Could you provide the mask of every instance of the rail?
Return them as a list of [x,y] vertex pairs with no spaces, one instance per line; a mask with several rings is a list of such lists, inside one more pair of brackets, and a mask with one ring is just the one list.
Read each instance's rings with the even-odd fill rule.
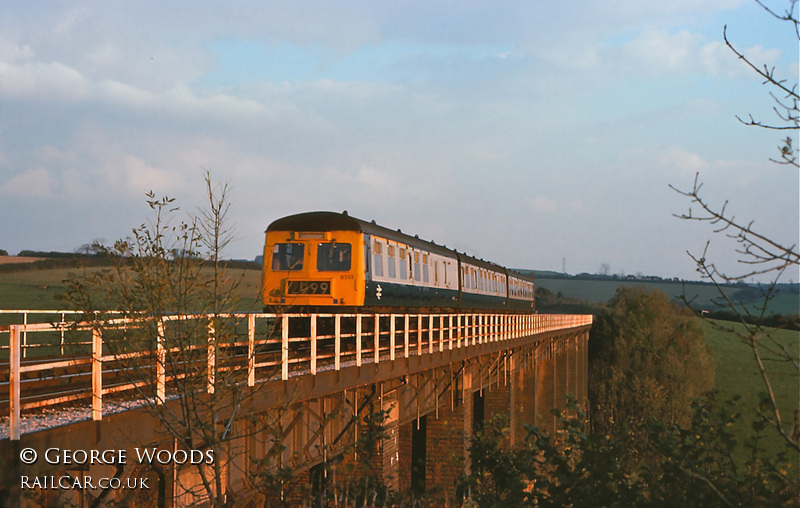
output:
[[[213,394],[217,374],[227,372],[239,375],[241,384],[249,386],[272,380],[285,380],[298,375],[314,375],[322,371],[383,362],[531,336],[547,332],[591,325],[592,315],[500,314],[282,314],[249,313],[220,316],[202,315],[167,316],[157,321],[110,319],[97,326],[82,322],[67,322],[59,311],[60,321],[16,324],[0,327],[0,350],[7,349],[8,382],[6,386],[10,417],[10,439],[19,440],[21,411],[91,399],[93,420],[102,420],[104,396],[127,393],[148,394],[150,403],[162,404],[167,400],[170,385],[182,376],[168,370],[167,356],[188,350],[198,353],[190,361],[201,364],[194,371],[206,376],[205,390]],[[172,346],[168,338],[172,327],[190,322],[206,328],[206,339],[190,345]],[[154,347],[127,349],[132,331],[145,327],[156,335],[147,342]],[[223,318],[231,331],[224,343],[217,340],[214,324],[220,325]],[[42,340],[28,340],[29,334],[41,334]]]

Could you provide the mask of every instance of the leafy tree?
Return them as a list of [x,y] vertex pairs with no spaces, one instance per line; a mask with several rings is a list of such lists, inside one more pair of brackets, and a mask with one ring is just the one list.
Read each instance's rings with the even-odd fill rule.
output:
[[[229,201],[227,185],[214,185],[208,172],[205,178],[208,206],[199,213],[181,220],[173,198],[158,198],[152,192],[147,194],[147,202],[153,213],[153,219],[132,230],[132,238],[117,241],[109,247],[96,244],[94,248],[114,261],[112,268],[75,273],[67,280],[68,288],[64,298],[72,307],[85,312],[85,320],[104,335],[104,350],[135,386],[135,399],[158,421],[166,443],[188,450],[211,450],[215,459],[212,464],[197,464],[195,473],[183,487],[195,500],[203,500],[212,506],[222,506],[228,493],[224,472],[239,448],[242,431],[233,421],[259,417],[264,425],[269,425],[268,416],[251,414],[249,402],[256,393],[256,388],[247,388],[241,369],[230,368],[228,362],[234,351],[236,318],[232,314],[238,309],[237,290],[240,279],[227,271],[220,255],[232,238],[232,231],[226,223]],[[114,321],[120,314],[105,314],[104,309],[119,310],[128,321],[123,331]],[[152,381],[159,370],[168,382],[162,391]],[[186,314],[194,317],[183,319],[172,319]]]
[[690,414],[692,401],[713,388],[714,376],[713,361],[703,341],[703,332],[695,318],[670,301],[667,295],[658,291],[649,292],[644,289],[621,287],[609,303],[608,308],[600,312],[594,321],[589,343],[589,383],[594,425],[601,432],[609,432],[619,425],[633,427],[654,417],[670,422],[687,423]]
[[[740,416],[733,411],[730,403],[718,405],[711,400],[700,399],[693,404],[691,416],[685,426],[653,418],[632,429],[624,429],[612,434],[589,432],[585,424],[586,417],[572,400],[568,404],[568,411],[576,417],[566,418],[556,409],[561,430],[553,436],[537,427],[527,426],[528,435],[521,449],[507,451],[503,445],[509,431],[506,417],[492,419],[473,440],[470,449],[472,465],[470,473],[461,477],[459,487],[467,498],[464,506],[493,507],[518,506],[591,508],[600,507],[708,507],[796,506],[798,499],[796,472],[787,456],[771,459],[754,459],[741,466],[732,458],[736,447],[745,446],[757,457],[759,439],[763,439],[763,427],[755,428],[753,438],[744,444],[737,442],[731,430],[732,425]],[[652,459],[646,463],[633,463],[625,459],[628,435],[633,431],[645,434]]]

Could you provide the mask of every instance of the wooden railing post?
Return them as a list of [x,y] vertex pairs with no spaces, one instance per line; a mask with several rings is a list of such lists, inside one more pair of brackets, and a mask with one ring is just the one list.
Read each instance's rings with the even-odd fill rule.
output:
[[20,334],[20,326],[11,324],[10,329],[9,381],[10,397],[10,440],[20,440]]
[[288,338],[289,318],[286,314],[282,316],[281,333],[281,372],[282,380],[288,380],[289,368],[288,364],[289,356],[289,343]]
[[453,316],[452,314],[448,314],[448,350],[452,350],[453,348],[453,337],[454,333],[453,326]]
[[98,421],[102,419],[102,335],[100,329],[92,328],[92,360],[91,364],[92,370],[92,419]]
[[380,350],[379,339],[380,341],[379,319],[379,315],[375,313],[374,326],[374,363],[379,363]]
[[341,315],[337,314],[335,316],[335,370],[341,370]]
[[409,326],[410,318],[409,314],[405,314],[404,317],[404,357],[407,358],[409,357]]
[[390,360],[393,361],[395,360],[395,346],[396,340],[395,342],[396,325],[395,323],[396,315],[390,313]]
[[157,349],[156,362],[156,405],[162,405],[165,401],[166,360],[165,337],[165,328],[163,319],[161,319],[156,323],[157,329],[157,341],[156,345]]
[[457,348],[461,348],[462,344],[462,334],[463,336],[462,327],[462,315],[458,313],[457,320],[456,338],[457,342]]
[[439,321],[439,351],[440,353],[445,350],[444,349],[444,317],[440,313],[438,317]]
[[312,375],[316,375],[317,371],[317,315],[313,313],[310,317],[310,356],[310,371]]
[[433,315],[429,315],[428,320],[428,354],[433,354],[434,336],[434,319]]
[[417,355],[420,356],[422,355],[422,315],[418,313],[417,318]]
[[216,364],[216,344],[215,329],[213,320],[210,320],[208,325],[207,348],[207,393],[211,394],[215,394]]
[[360,367],[362,364],[362,339],[361,341],[362,329],[361,314],[357,314],[356,317],[356,365]]
[[61,311],[60,318],[60,354],[64,356],[65,334],[65,313]]
[[28,315],[28,311],[24,311],[23,314],[22,340],[22,346],[23,346],[21,350],[23,358],[27,358],[27,333]]
[[254,386],[255,382],[255,321],[256,317],[255,314],[249,314],[248,317],[248,386]]

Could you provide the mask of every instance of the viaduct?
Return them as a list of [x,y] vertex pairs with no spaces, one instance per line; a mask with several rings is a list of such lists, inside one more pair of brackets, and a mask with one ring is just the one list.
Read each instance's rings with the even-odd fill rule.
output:
[[[0,394],[2,418],[0,506],[75,505],[187,506],[207,501],[209,489],[236,506],[263,506],[270,498],[301,501],[310,491],[344,479],[365,464],[388,486],[397,491],[437,492],[444,503],[456,505],[454,482],[470,465],[468,449],[473,433],[494,415],[504,415],[510,423],[510,447],[525,438],[525,423],[556,432],[555,408],[563,409],[568,395],[584,406],[587,399],[587,345],[592,316],[529,314],[418,314],[296,315],[246,314],[226,317],[235,322],[235,335],[223,344],[214,343],[213,318],[191,316],[155,324],[154,350],[123,354],[113,344],[137,325],[117,320],[102,329],[69,322],[63,313],[0,328],[1,367],[7,375]],[[217,410],[221,416],[215,436],[223,436],[223,447],[187,449],[166,426],[163,414],[179,414],[186,409],[174,385],[191,374],[176,374],[171,359],[181,348],[170,347],[170,331],[179,319],[207,321],[208,343],[193,346],[203,353],[190,369],[199,378],[197,399],[211,401],[219,393],[237,401]],[[384,432],[368,451],[354,446],[369,433],[370,418],[380,414]],[[236,378],[236,388],[228,393],[220,390],[221,377]],[[164,452],[148,463],[141,453]]]

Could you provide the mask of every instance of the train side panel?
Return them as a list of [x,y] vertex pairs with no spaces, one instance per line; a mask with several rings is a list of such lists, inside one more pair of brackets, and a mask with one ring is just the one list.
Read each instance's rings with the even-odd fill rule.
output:
[[471,262],[467,259],[462,259],[460,264],[461,270],[461,308],[472,310],[484,309],[489,310],[505,310],[507,306],[507,285],[505,273],[487,266],[483,263]]
[[534,282],[528,279],[509,274],[508,279],[508,290],[509,294],[508,305],[509,310],[514,311],[526,311],[531,312],[535,311],[535,289]]
[[456,308],[458,301],[458,275],[457,260],[454,256],[450,256],[391,238],[375,235],[365,235],[368,255],[368,271],[365,278],[365,305],[372,307],[413,307],[431,309],[447,309]]

